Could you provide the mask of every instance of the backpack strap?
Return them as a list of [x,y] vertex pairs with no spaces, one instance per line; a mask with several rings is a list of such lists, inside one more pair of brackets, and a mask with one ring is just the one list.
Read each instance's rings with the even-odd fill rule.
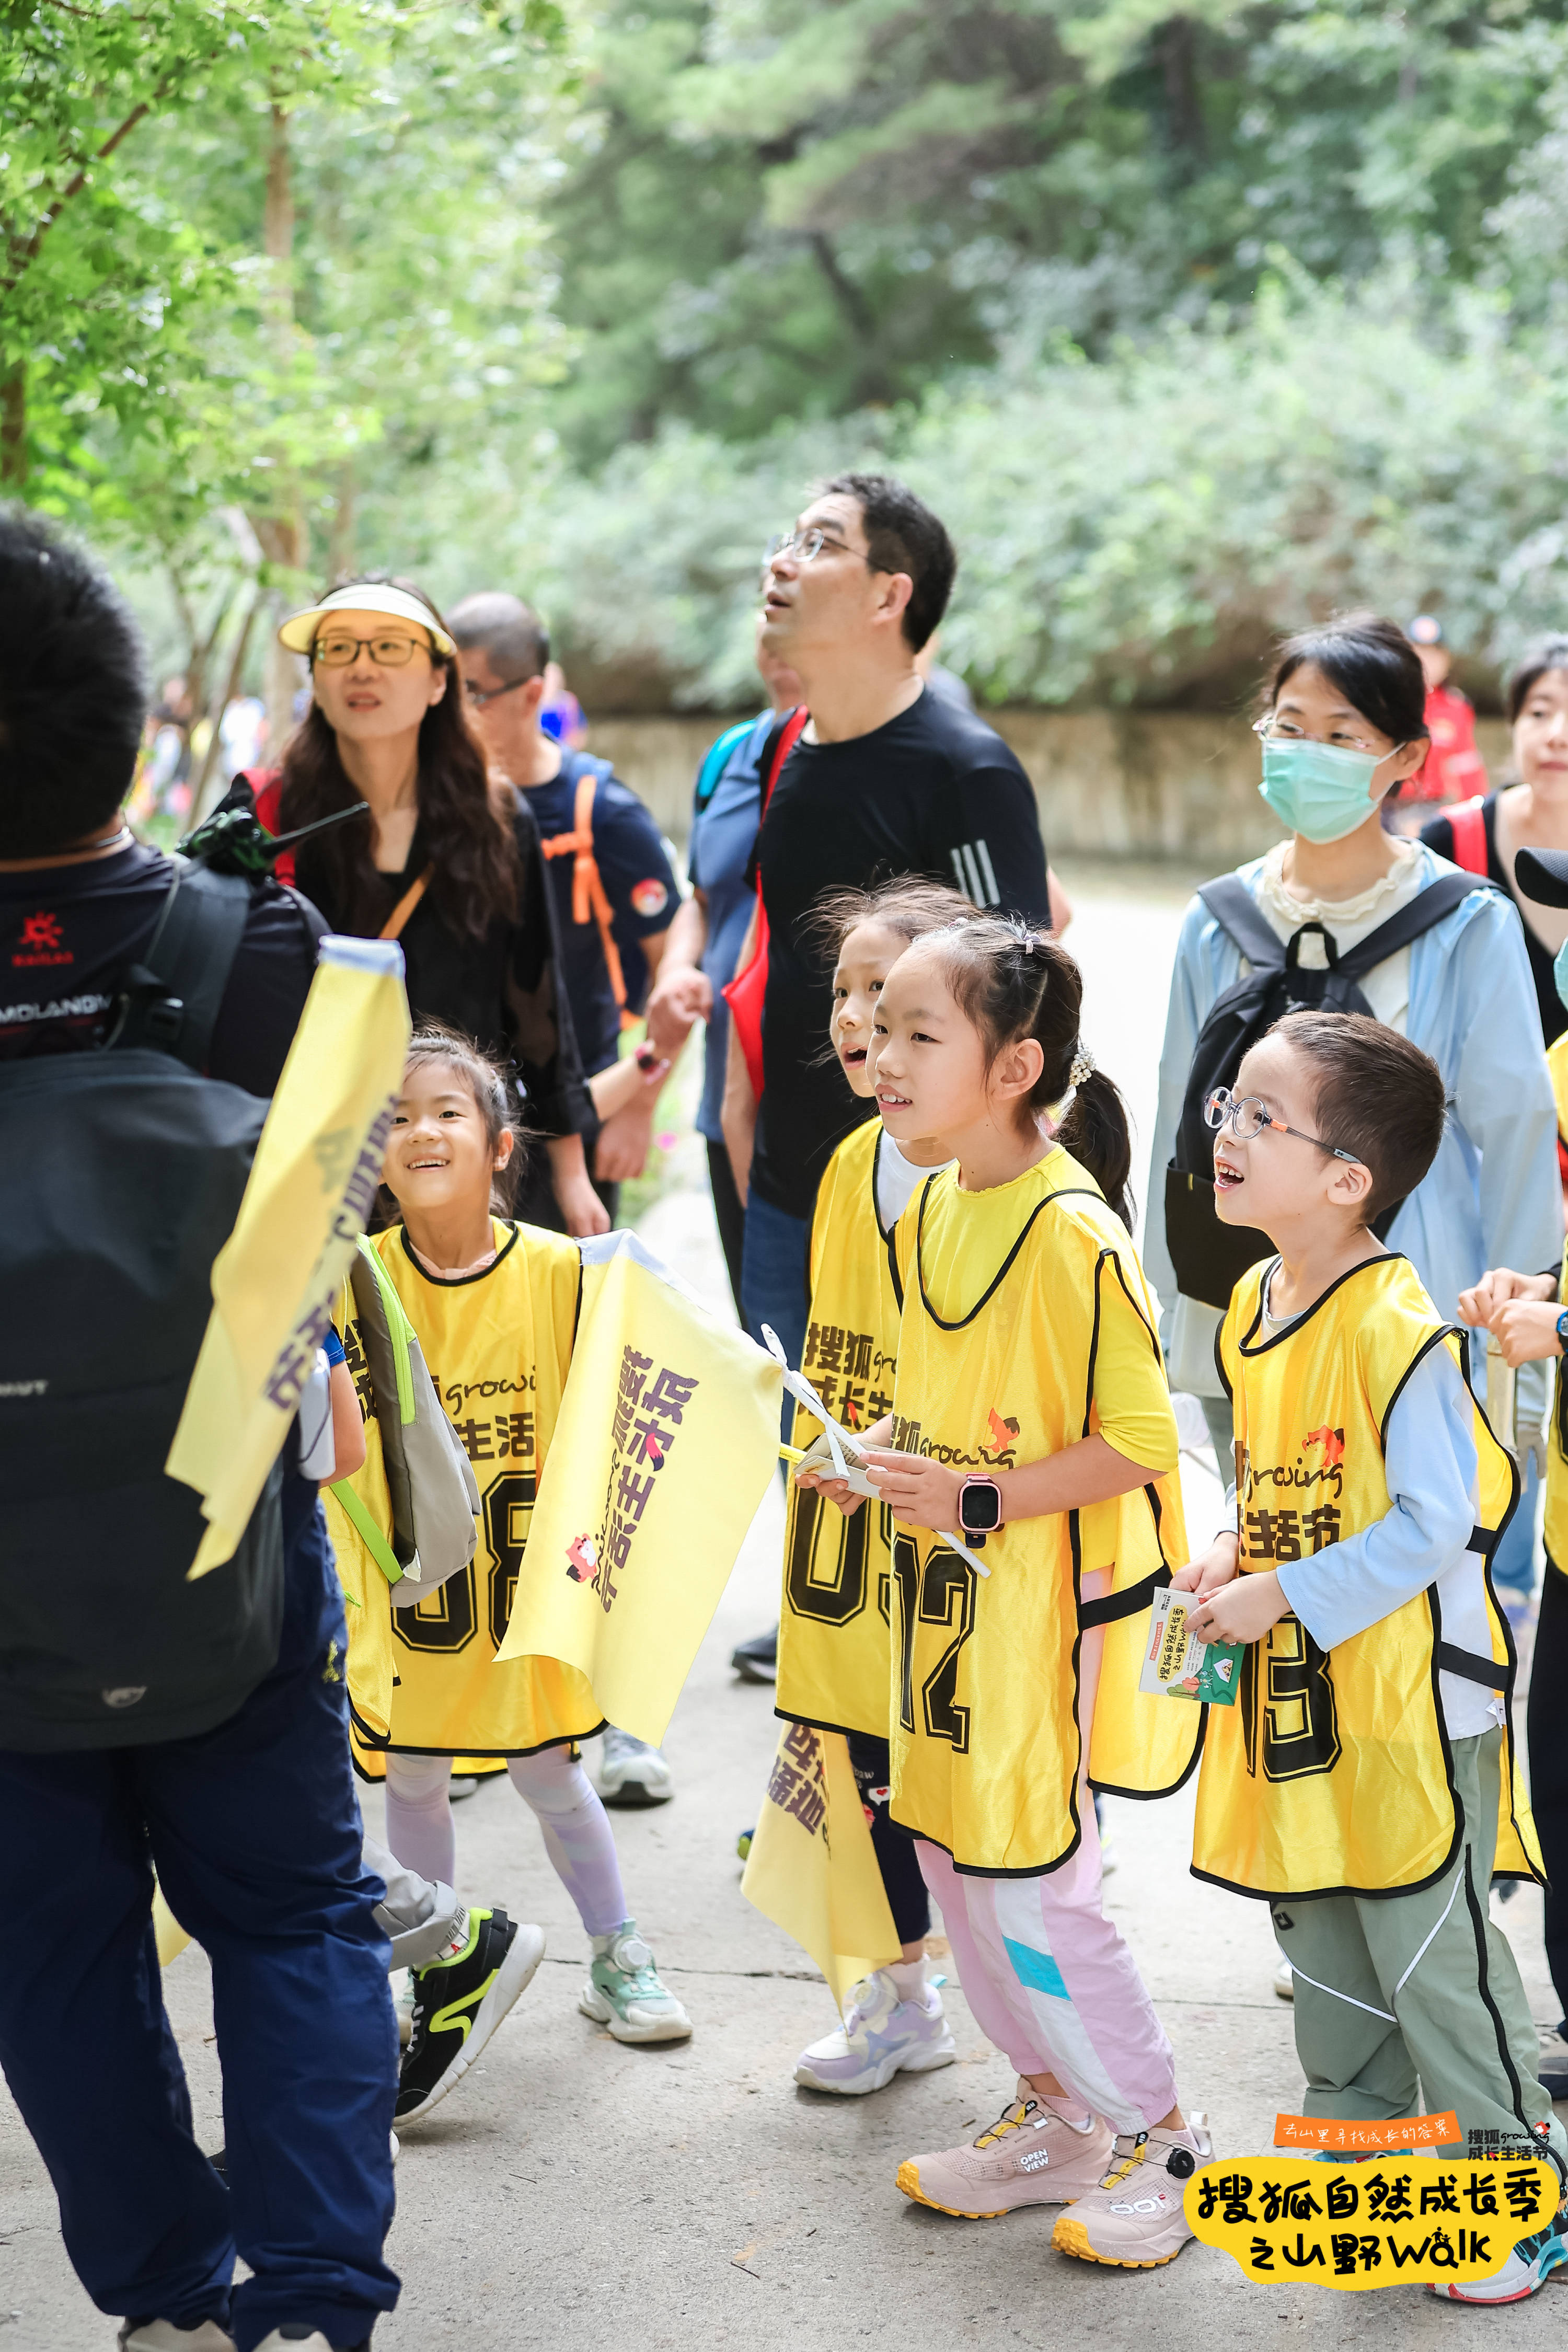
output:
[[1471,871],[1439,876],[1354,948],[1340,955],[1336,970],[1347,979],[1359,980],[1380,963],[1418,938],[1456,909],[1479,888],[1501,896],[1485,877],[1484,866],[1479,878]]
[[1259,910],[1249,887],[1236,874],[1226,874],[1199,887],[1197,896],[1253,966],[1267,970],[1282,969],[1286,960],[1286,948]]
[[756,724],[755,719],[743,719],[724,731],[712,744],[704,757],[699,772],[694,797],[694,813],[700,814],[712,798],[732,751],[751,732]]
[[144,958],[131,967],[105,1045],[110,1048],[149,1048],[173,1055],[195,1071],[205,1070],[213,1031],[252,904],[251,886],[243,877],[221,874],[176,856],[174,877]]
[[1482,877],[1489,876],[1489,866],[1484,810],[1484,796],[1477,795],[1450,808],[1447,813],[1452,834],[1454,863],[1467,872]]

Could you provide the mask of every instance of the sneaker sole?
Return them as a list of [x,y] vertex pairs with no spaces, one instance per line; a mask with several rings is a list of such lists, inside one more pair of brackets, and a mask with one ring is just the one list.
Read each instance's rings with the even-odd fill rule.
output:
[[586,1989],[578,2000],[578,2011],[594,2021],[605,2026],[617,2042],[636,2046],[681,2041],[690,2038],[693,2029],[689,2020],[681,2024],[654,2023],[644,2027],[632,2026],[620,2019],[612,2003],[594,1990]]
[[600,1784],[599,1794],[604,1804],[608,1808],[637,1809],[655,1806],[669,1801],[674,1793],[673,1787],[656,1791],[639,1780],[628,1779],[614,1786]]
[[427,2117],[474,2063],[536,1972],[545,1951],[544,1933],[535,1926],[520,1924],[516,1937],[496,1979],[486,1993],[461,2049],[421,2105],[396,2116],[397,2128],[405,2130]]
[[776,1671],[760,1667],[749,1662],[743,1662],[731,1658],[731,1667],[741,1680],[756,1685],[767,1685],[776,1684]]
[[956,2061],[956,2048],[950,2038],[946,2047],[905,2059],[895,2054],[879,2061],[876,2068],[850,2080],[829,2081],[819,2078],[797,2063],[794,2077],[795,2084],[821,2093],[843,2095],[868,2095],[887,2086],[900,2072],[918,2074],[937,2070]]
[[966,2209],[945,2204],[930,2194],[921,2184],[916,2161],[907,2158],[900,2167],[895,2185],[911,2200],[959,2219],[979,2221],[1005,2218],[1016,2212],[1037,2210],[1045,2205],[1062,2205],[1071,2201],[1064,2198],[1031,2198],[1016,2204],[985,2209]]
[[1189,2240],[1184,2239],[1169,2252],[1140,2258],[1117,2256],[1097,2251],[1090,2242],[1087,2225],[1065,2213],[1053,2231],[1052,2245],[1065,2254],[1107,2266],[1143,2269],[1164,2266],[1177,2258]]

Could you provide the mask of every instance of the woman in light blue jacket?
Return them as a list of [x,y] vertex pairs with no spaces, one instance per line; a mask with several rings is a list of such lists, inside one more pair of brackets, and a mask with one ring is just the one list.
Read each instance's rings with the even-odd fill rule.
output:
[[[1458,1295],[1492,1265],[1542,1270],[1561,1261],[1563,1220],[1555,1152],[1556,1116],[1519,913],[1500,893],[1477,886],[1449,912],[1363,977],[1359,985],[1373,1012],[1431,1055],[1445,1078],[1450,1117],[1433,1169],[1400,1208],[1385,1239],[1410,1258],[1443,1315],[1455,1319]],[[1426,751],[1423,676],[1415,651],[1393,623],[1354,614],[1294,638],[1284,647],[1258,730],[1263,740],[1263,794],[1289,837],[1236,871],[1281,944],[1304,924],[1320,924],[1344,955],[1455,867],[1422,845],[1384,832],[1380,806],[1391,788],[1419,766]],[[1179,1293],[1162,1206],[1197,1039],[1215,1001],[1247,970],[1241,949],[1199,897],[1193,899],[1179,937],[1161,1067],[1143,1261],[1161,1299],[1172,1386],[1200,1397],[1223,1465],[1229,1459],[1230,1417],[1213,1358],[1220,1310]],[[1493,1572],[1517,1596],[1532,1583],[1533,1469]],[[1321,932],[1307,931],[1297,950],[1303,970],[1327,961]],[[1528,1392],[1521,1374],[1521,1412],[1545,1406]]]

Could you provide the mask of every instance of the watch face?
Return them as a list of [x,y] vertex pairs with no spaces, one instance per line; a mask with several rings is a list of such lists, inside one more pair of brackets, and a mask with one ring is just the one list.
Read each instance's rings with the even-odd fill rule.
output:
[[960,1523],[966,1533],[984,1533],[996,1529],[1000,1520],[1000,1496],[995,1487],[987,1482],[966,1486],[960,1493]]

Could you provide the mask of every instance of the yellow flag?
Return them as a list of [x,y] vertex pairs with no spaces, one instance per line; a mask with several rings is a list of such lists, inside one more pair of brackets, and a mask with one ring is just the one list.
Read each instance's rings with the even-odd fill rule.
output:
[[155,1884],[153,1901],[153,1914],[158,1958],[161,1968],[166,1968],[193,1939],[174,1917],[160,1887]]
[[681,1688],[777,1460],[781,1380],[776,1365],[740,1330],[721,1325],[632,1234],[619,1233],[583,1244],[583,1299],[569,1372],[533,1514],[500,1660],[547,1655],[580,1669],[607,1720],[656,1745],[664,1736]]
[[844,1736],[794,1723],[784,1727],[742,1882],[744,1895],[805,1948],[819,1966],[842,2011],[851,1986],[873,1970],[900,1959],[901,1947],[889,1906]]
[[208,1528],[189,1574],[199,1576],[231,1558],[282,1443],[330,1319],[331,1307],[374,1198],[410,1031],[401,951],[393,942],[324,940],[307,1003],[264,1126],[234,1231],[215,1262],[211,1279],[215,1304],[165,1469],[201,1494]]

